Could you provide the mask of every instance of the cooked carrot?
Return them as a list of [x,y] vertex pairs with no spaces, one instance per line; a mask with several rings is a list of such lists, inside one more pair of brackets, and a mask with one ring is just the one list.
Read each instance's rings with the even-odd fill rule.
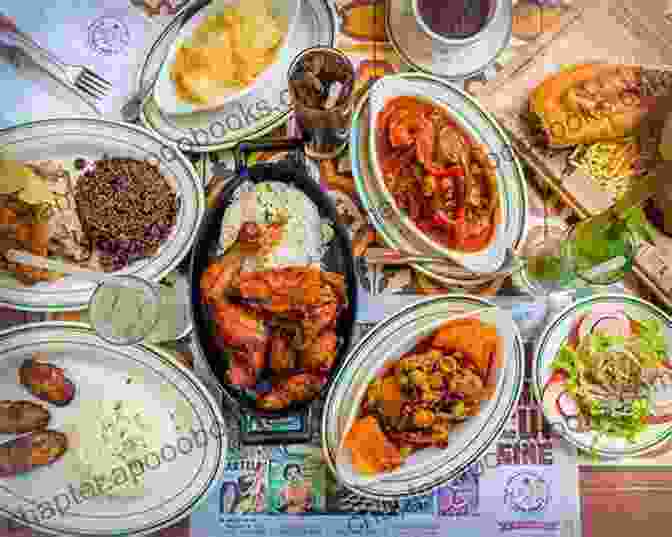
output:
[[33,254],[45,257],[48,255],[49,233],[50,231],[48,222],[39,222],[33,224],[32,228],[31,245],[31,251]]
[[398,448],[388,440],[380,427],[376,418],[371,415],[363,418],[356,420],[346,437],[345,447],[351,450],[353,464],[358,471],[367,474],[376,473],[397,468],[403,461]]
[[15,236],[17,241],[23,244],[30,244],[32,237],[32,226],[29,224],[19,224],[16,229],[16,232]]
[[17,219],[16,213],[10,209],[5,207],[0,207],[0,225],[8,225],[15,224]]

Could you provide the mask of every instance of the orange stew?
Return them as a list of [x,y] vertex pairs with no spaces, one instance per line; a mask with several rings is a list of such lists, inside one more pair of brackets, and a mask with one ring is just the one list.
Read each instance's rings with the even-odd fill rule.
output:
[[346,436],[345,445],[351,451],[353,465],[359,472],[370,474],[392,470],[400,466],[407,457],[417,450],[427,447],[447,447],[453,427],[479,413],[481,403],[494,395],[497,371],[501,366],[501,344],[496,328],[477,319],[462,319],[446,323],[435,333],[417,344],[413,350],[404,356],[369,386],[359,416]]
[[447,247],[467,252],[479,251],[487,247],[493,237],[498,211],[496,169],[488,159],[487,150],[472,141],[442,107],[416,97],[402,96],[391,99],[385,106],[377,121],[378,160],[385,178],[385,184],[400,208],[404,209],[417,227],[436,242]]

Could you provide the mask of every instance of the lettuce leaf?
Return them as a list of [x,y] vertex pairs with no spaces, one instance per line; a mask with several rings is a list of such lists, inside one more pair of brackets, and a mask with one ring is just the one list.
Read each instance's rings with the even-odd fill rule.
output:
[[656,233],[655,229],[649,222],[644,211],[641,206],[635,206],[625,212],[621,217],[625,222],[628,229],[636,238],[653,244],[655,239]]
[[614,346],[623,345],[627,339],[621,336],[611,336],[598,331],[590,335],[589,349],[591,354],[603,352]]
[[632,402],[631,413],[624,415],[622,414],[616,415],[596,401],[593,401],[590,409],[591,417],[591,428],[600,436],[609,436],[623,438],[633,443],[639,434],[647,428],[646,418],[650,415],[650,405],[648,399],[643,398]]
[[578,355],[575,350],[565,344],[558,353],[551,364],[551,368],[555,371],[560,370],[564,371],[567,375],[566,386],[567,390],[572,394],[576,393],[578,385]]
[[638,322],[639,326],[639,332],[638,337],[640,341],[640,348],[644,354],[654,353],[658,358],[660,362],[667,358],[667,344],[665,336],[662,330],[662,326],[657,319],[650,319],[644,320]]

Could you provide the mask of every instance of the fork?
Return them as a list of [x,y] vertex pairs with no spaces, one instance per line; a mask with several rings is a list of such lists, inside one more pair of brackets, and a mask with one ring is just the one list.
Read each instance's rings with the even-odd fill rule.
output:
[[56,72],[40,63],[52,76],[96,100],[102,99],[112,89],[112,84],[88,68],[82,65],[70,65],[63,62],[51,52],[37,44],[30,36],[17,29],[8,34],[13,36],[17,46],[21,47],[27,54],[40,57],[41,59],[46,60],[49,65],[55,67]]

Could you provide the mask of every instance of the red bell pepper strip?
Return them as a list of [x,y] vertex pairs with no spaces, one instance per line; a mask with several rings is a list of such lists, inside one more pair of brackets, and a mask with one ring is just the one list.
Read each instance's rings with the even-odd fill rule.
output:
[[420,221],[416,223],[416,226],[422,231],[426,233],[430,232],[434,226],[432,222],[426,221]]
[[454,224],[443,210],[437,210],[432,217],[432,223],[434,226],[448,228],[452,227]]
[[462,246],[464,242],[466,235],[466,210],[464,206],[457,207],[456,217],[455,230],[455,236],[457,246]]
[[464,177],[464,172],[461,166],[439,167],[435,166],[431,164],[427,164],[425,167],[428,173],[436,177]]

